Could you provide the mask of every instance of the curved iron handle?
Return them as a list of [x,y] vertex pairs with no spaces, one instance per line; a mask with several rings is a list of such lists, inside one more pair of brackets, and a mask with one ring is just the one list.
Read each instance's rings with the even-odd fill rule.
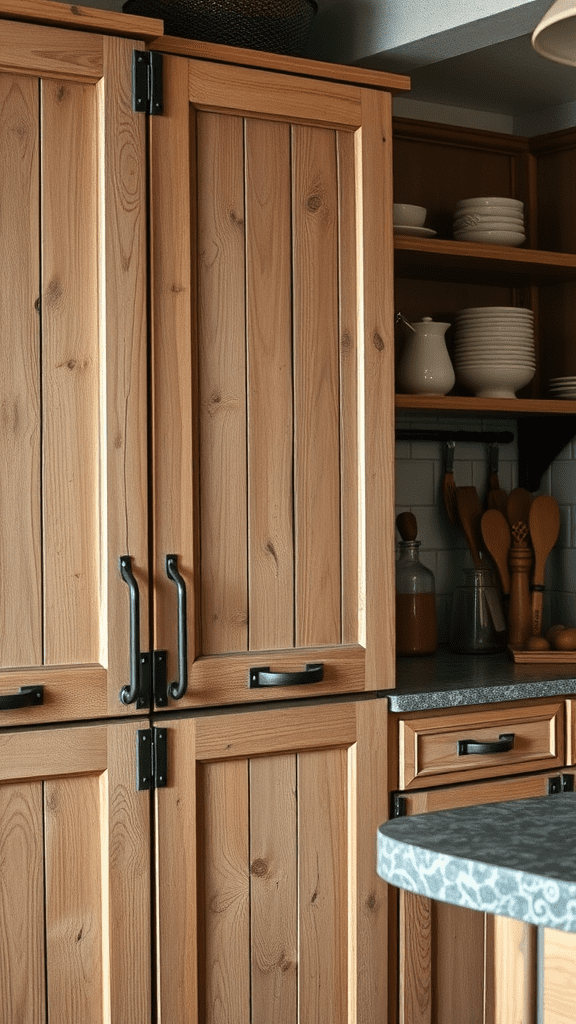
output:
[[269,667],[249,669],[249,688],[265,686],[287,686],[314,683],[323,680],[323,663],[311,663],[305,665],[305,670],[301,672],[271,672]]
[[131,568],[132,562],[131,556],[125,555],[120,557],[119,562],[120,573],[130,589],[130,682],[128,686],[124,686],[120,692],[120,699],[123,704],[128,705],[138,700],[139,694],[140,660],[140,598],[138,585]]
[[9,694],[0,696],[0,710],[9,710],[38,705],[43,705],[43,685],[38,686],[32,686],[20,687],[18,694]]
[[171,697],[176,700],[182,698],[187,691],[188,675],[187,634],[187,598],[185,581],[177,568],[177,555],[170,554],[166,556],[166,574],[176,585],[178,593],[178,667],[179,679],[169,685],[168,690]]
[[474,754],[488,754],[505,752],[511,750],[514,745],[514,734],[500,734],[498,741],[486,742],[481,742],[473,740],[457,740],[457,751],[458,755]]

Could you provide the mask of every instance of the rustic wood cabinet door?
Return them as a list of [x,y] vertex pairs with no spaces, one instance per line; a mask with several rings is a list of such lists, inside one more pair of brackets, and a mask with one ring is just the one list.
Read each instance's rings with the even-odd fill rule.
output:
[[[537,973],[536,928],[523,922],[446,904],[403,891],[398,891],[399,911],[398,961],[399,965],[399,1024],[508,1024],[535,1024],[537,1013]],[[465,806],[546,795],[549,776],[543,774],[404,793],[406,814],[418,814]]]
[[[177,591],[165,572],[165,555],[175,552],[187,589],[188,691],[182,706],[246,701],[372,689],[393,678],[393,319],[391,235],[390,95],[377,90],[261,70],[164,56],[164,117],[151,118],[153,317],[154,648],[168,649],[171,680],[177,673]],[[251,667],[302,673],[305,665],[322,662],[324,678],[316,683],[247,688]]]
[[19,687],[44,685],[44,705],[0,712],[1,724],[95,717],[123,711],[118,694],[129,679],[129,594],[118,568],[120,555],[130,554],[146,601],[147,546],[146,383],[146,230],[144,119],[131,111],[131,64],[134,41],[2,19],[0,30],[0,311],[0,697],[19,692]]
[[0,1019],[7,1024],[111,1024],[144,1024],[151,1019],[150,894],[150,793],[135,791],[136,720],[121,723],[4,731],[0,735]]
[[375,838],[378,822],[387,817],[385,701],[366,700],[308,707],[304,705],[167,720],[170,785],[156,793],[159,998],[158,1020],[166,1024],[367,1024],[387,1020],[387,923],[386,888],[375,872]]

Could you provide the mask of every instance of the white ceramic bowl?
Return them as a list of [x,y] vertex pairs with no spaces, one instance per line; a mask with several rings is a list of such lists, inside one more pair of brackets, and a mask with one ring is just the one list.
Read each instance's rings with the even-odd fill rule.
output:
[[471,206],[483,207],[490,206],[503,206],[517,210],[523,210],[524,206],[523,202],[519,200],[507,197],[474,197],[465,199],[458,201],[455,206],[455,210],[467,209]]
[[535,359],[535,351],[533,345],[522,346],[514,344],[509,344],[503,345],[493,344],[479,345],[475,343],[456,345],[454,352],[457,358],[461,358],[470,356],[487,358],[496,358],[501,355],[504,358],[515,357]]
[[406,204],[399,204],[395,203],[393,206],[393,223],[398,226],[423,227],[426,218],[427,209],[421,206]]
[[479,365],[493,366],[497,367],[501,365],[510,366],[527,366],[536,367],[536,361],[534,357],[513,354],[507,355],[471,354],[464,356],[456,355],[454,359],[454,366],[458,367],[481,366]]
[[516,218],[499,216],[496,212],[488,216],[472,215],[455,218],[453,224],[453,230],[507,230],[518,231],[522,233],[526,232],[523,218]]
[[456,368],[456,375],[458,382],[473,392],[476,397],[511,398],[516,397],[516,392],[526,385],[534,378],[535,368],[531,366],[509,365],[478,365],[460,366]]

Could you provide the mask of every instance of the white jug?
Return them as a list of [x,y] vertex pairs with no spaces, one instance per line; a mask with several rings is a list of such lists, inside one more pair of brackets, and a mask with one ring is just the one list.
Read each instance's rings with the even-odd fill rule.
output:
[[445,333],[450,324],[433,321],[430,317],[424,317],[421,321],[410,325],[412,329],[407,331],[407,336],[398,367],[396,378],[398,391],[411,394],[436,395],[445,395],[453,388],[455,381],[455,374],[445,341]]

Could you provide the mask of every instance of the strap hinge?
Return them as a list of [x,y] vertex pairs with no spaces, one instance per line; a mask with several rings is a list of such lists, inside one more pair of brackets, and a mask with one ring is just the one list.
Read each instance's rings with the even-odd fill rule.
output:
[[165,787],[167,783],[167,728],[155,728],[138,730],[137,734],[136,779],[136,790],[148,790]]
[[163,114],[163,106],[162,53],[134,50],[132,68],[133,110],[150,114]]

